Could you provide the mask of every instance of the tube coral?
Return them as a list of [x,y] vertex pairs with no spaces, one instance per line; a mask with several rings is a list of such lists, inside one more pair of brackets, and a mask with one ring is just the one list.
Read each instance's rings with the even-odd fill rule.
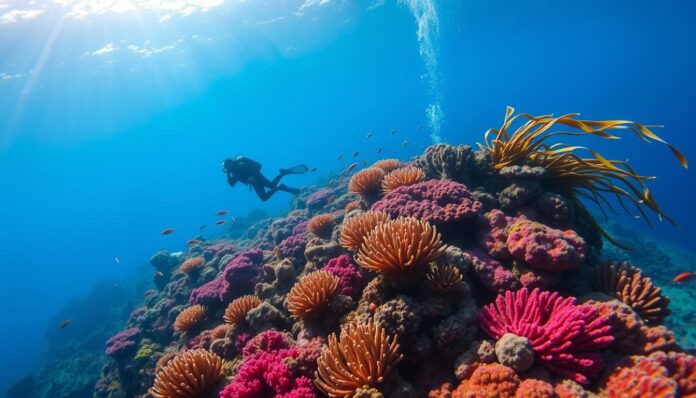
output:
[[180,332],[185,332],[193,328],[198,325],[204,320],[207,315],[207,310],[205,306],[199,305],[193,305],[183,310],[177,317],[174,323],[174,330]]
[[348,188],[350,192],[357,194],[363,197],[370,198],[376,197],[380,192],[382,180],[386,173],[382,168],[376,167],[370,167],[354,174],[350,180]]
[[262,303],[258,297],[251,295],[246,295],[233,300],[227,307],[224,314],[224,321],[229,324],[238,324],[244,321],[248,312]]
[[315,216],[310,219],[307,225],[307,230],[311,233],[319,237],[324,238],[329,238],[332,232],[334,224],[334,216],[330,214],[320,214]]
[[328,345],[324,347],[318,361],[315,384],[324,393],[333,398],[343,398],[352,397],[357,389],[364,387],[380,388],[384,381],[388,379],[394,367],[402,360],[402,356],[399,352],[398,337],[390,337],[382,327],[376,325],[371,318],[365,323],[352,322],[342,329],[338,339],[334,333],[329,338]]
[[384,193],[388,193],[399,187],[411,185],[425,180],[425,175],[423,171],[414,167],[407,167],[405,168],[397,169],[388,173],[382,181],[382,190]]
[[609,345],[613,340],[609,318],[600,315],[596,308],[584,305],[577,306],[573,297],[563,298],[556,292],[552,293],[535,289],[530,293],[525,287],[515,292],[508,291],[496,298],[495,302],[484,307],[481,312],[480,325],[489,336],[499,339],[507,333],[527,338],[536,354],[536,361],[558,375],[572,379],[582,384],[589,384],[589,377],[597,377],[604,364],[596,351]]
[[426,222],[412,217],[407,217],[389,221],[382,223],[369,232],[359,250],[356,260],[359,265],[366,269],[391,276],[398,276],[414,272],[424,267],[430,262],[441,256],[445,250],[440,235],[434,226]]
[[223,377],[222,362],[221,358],[203,349],[196,349],[187,351],[179,354],[167,363],[156,375],[154,385],[150,391],[154,398],[204,398],[209,396]]
[[318,315],[324,311],[333,297],[337,292],[340,279],[336,276],[326,271],[316,271],[302,277],[293,287],[287,295],[287,301],[288,309],[293,316],[303,318],[310,318]]
[[342,247],[354,252],[357,252],[368,233],[378,225],[389,220],[389,216],[387,213],[378,211],[367,211],[345,221],[341,227],[339,241]]
[[433,265],[426,275],[426,286],[431,290],[437,293],[444,294],[450,294],[456,292],[462,287],[463,279],[461,272],[455,266],[449,265]]
[[204,257],[192,257],[183,262],[179,269],[182,272],[189,275],[199,270],[204,263]]
[[384,159],[379,161],[378,161],[373,164],[372,167],[380,168],[381,169],[386,173],[388,173],[397,169],[401,167],[402,165],[401,161],[397,159]]

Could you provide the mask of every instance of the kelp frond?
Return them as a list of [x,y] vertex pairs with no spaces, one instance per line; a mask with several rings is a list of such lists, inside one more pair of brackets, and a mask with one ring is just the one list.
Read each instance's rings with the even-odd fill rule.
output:
[[[674,222],[660,207],[645,182],[655,177],[640,175],[625,161],[607,159],[595,150],[581,146],[572,146],[562,143],[548,143],[552,137],[563,136],[593,136],[614,140],[622,138],[615,134],[622,130],[628,130],[645,142],[658,142],[666,145],[684,168],[688,167],[687,159],[681,152],[658,136],[646,126],[632,121],[620,120],[593,121],[576,119],[580,114],[568,114],[556,118],[551,115],[535,116],[524,113],[514,115],[514,108],[508,106],[502,127],[498,129],[491,129],[484,134],[485,144],[480,146],[489,152],[494,167],[499,170],[507,166],[522,165],[541,166],[547,170],[547,178],[552,186],[568,196],[581,207],[580,196],[597,204],[600,209],[605,205],[611,209],[611,205],[604,195],[614,196],[624,211],[637,218],[642,217],[649,223],[645,208],[656,214],[660,220],[665,219]],[[512,125],[519,119],[526,119],[523,125],[511,132]],[[556,126],[570,127],[575,131],[551,131]],[[626,205],[629,201],[639,213],[635,216]],[[604,231],[600,229],[601,233],[615,243]],[[585,153],[590,156],[582,157],[580,153]]]

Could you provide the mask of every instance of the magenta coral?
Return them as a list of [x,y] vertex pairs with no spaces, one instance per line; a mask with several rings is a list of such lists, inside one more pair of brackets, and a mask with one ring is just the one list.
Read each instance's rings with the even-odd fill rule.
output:
[[516,221],[525,220],[525,217],[511,217],[506,215],[501,210],[494,209],[479,217],[478,221],[479,231],[479,245],[485,249],[491,256],[500,259],[510,258],[511,256],[507,247],[507,227]]
[[525,220],[514,223],[508,229],[507,243],[508,249],[514,257],[524,261],[534,267],[548,271],[569,270],[575,268],[584,262],[586,249],[586,243],[575,231],[554,229],[539,223]]
[[480,281],[489,289],[498,292],[503,292],[509,290],[515,290],[521,287],[520,282],[512,272],[500,262],[482,251],[477,249],[465,251],[464,254],[470,262],[473,270]]
[[198,304],[209,306],[220,305],[236,297],[250,292],[257,280],[260,274],[260,266],[263,260],[263,252],[259,249],[255,249],[240,253],[230,260],[225,266],[223,272],[211,281],[193,290],[189,299],[189,303],[193,305]]
[[268,330],[250,340],[244,348],[243,353],[244,359],[231,383],[220,392],[219,398],[311,398],[317,396],[311,379],[294,368],[290,366],[290,362],[296,362],[302,355],[301,350],[296,347],[292,347],[287,337],[281,333],[274,330]]
[[440,180],[431,180],[411,185],[399,187],[386,195],[372,206],[372,210],[379,210],[387,212],[392,218],[412,216],[434,224],[442,224],[465,220],[475,217],[482,210],[483,206],[471,193],[466,186],[452,181]]
[[107,348],[105,352],[107,355],[116,358],[120,358],[132,351],[135,347],[136,343],[133,338],[140,334],[141,330],[137,327],[133,327],[122,331],[107,340],[106,344]]
[[295,261],[300,262],[304,257],[304,253],[307,241],[305,239],[302,235],[298,234],[299,235],[292,235],[282,241],[278,246],[278,250],[280,257],[284,258],[288,258]]
[[362,290],[367,282],[365,277],[347,255],[343,255],[330,259],[322,269],[340,277],[339,290],[342,294],[350,296],[354,298],[358,298],[362,292]]
[[535,353],[536,361],[558,375],[574,380],[582,384],[589,384],[589,377],[596,377],[603,367],[603,363],[597,351],[607,346],[613,341],[612,330],[609,318],[600,315],[595,307],[584,305],[577,305],[574,297],[563,298],[556,292],[541,291],[536,288],[530,293],[525,287],[515,292],[507,292],[498,296],[495,301],[482,309],[480,316],[480,324],[484,331],[493,338],[499,339],[508,332],[528,339]]

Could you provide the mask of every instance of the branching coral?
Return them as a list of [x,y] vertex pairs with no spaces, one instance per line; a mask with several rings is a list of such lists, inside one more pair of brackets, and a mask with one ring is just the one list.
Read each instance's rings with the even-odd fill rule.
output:
[[413,167],[407,167],[405,168],[397,169],[388,173],[382,181],[382,190],[384,193],[388,193],[399,187],[411,185],[425,180],[425,173],[420,169]]
[[328,345],[324,347],[318,361],[318,369],[316,375],[315,385],[324,393],[333,398],[343,398],[352,397],[358,388],[369,387],[379,389],[389,377],[394,367],[402,360],[402,356],[399,352],[398,338],[388,336],[383,328],[376,325],[371,318],[365,323],[354,322],[343,327],[339,339],[333,333],[329,338]]
[[349,183],[348,188],[350,192],[357,194],[365,198],[374,198],[379,194],[381,187],[382,180],[386,173],[382,168],[376,167],[370,167],[360,171],[353,175]]
[[303,318],[309,318],[314,317],[322,313],[326,308],[331,300],[337,292],[340,280],[338,277],[326,271],[316,271],[302,277],[293,287],[287,296],[287,301],[288,309],[293,316]]
[[390,276],[396,277],[415,272],[423,268],[430,262],[443,255],[445,250],[440,235],[434,226],[426,222],[412,217],[407,217],[385,222],[377,226],[369,232],[361,246],[356,260],[363,268]]
[[334,224],[334,216],[330,214],[319,214],[310,219],[307,225],[307,230],[311,233],[319,237],[324,238],[329,238],[332,232]]
[[174,330],[181,332],[186,332],[201,324],[207,315],[207,310],[205,306],[199,305],[193,305],[183,310],[177,317],[174,323]]
[[596,351],[607,346],[613,341],[609,318],[600,315],[596,308],[584,305],[577,306],[573,297],[563,298],[556,292],[541,291],[537,288],[531,292],[524,288],[514,292],[507,292],[498,296],[493,304],[485,306],[481,312],[481,326],[488,335],[497,339],[508,333],[527,338],[536,354],[536,361],[558,375],[572,379],[582,384],[589,384],[589,377],[597,376],[603,367],[603,363]]
[[632,308],[642,318],[649,323],[661,323],[670,313],[668,306],[671,300],[661,294],[661,289],[654,285],[650,278],[643,275],[640,269],[624,262],[620,263],[605,264],[594,269],[592,279],[592,286],[599,291],[614,297],[620,300]]
[[389,216],[387,213],[378,211],[367,211],[345,221],[341,227],[339,241],[342,247],[354,252],[357,252],[368,233],[378,225],[389,220]]
[[[508,106],[502,128],[486,131],[484,148],[489,152],[492,163],[497,170],[514,165],[540,166],[546,169],[545,181],[560,193],[573,200],[584,210],[578,199],[585,198],[597,204],[601,208],[603,204],[611,207],[604,194],[613,195],[626,212],[631,214],[626,205],[626,200],[632,203],[643,218],[649,222],[645,209],[652,211],[659,217],[674,222],[661,209],[645,183],[654,177],[640,175],[625,161],[607,159],[592,149],[579,146],[570,146],[562,143],[548,144],[550,138],[560,136],[576,136],[589,135],[607,139],[621,138],[608,132],[612,130],[629,130],[646,142],[656,141],[667,145],[683,167],[687,168],[687,160],[679,151],[656,135],[647,127],[638,123],[622,120],[593,121],[575,119],[579,114],[569,114],[558,117],[549,115],[533,116],[525,113],[513,115],[514,109]],[[514,132],[509,131],[518,118],[528,120]],[[556,124],[576,129],[576,131],[551,131]],[[581,157],[580,151],[590,152],[591,157]],[[609,236],[596,225],[604,236]],[[593,221],[585,209],[584,213]]]
[[199,270],[204,263],[204,257],[192,257],[183,262],[179,269],[182,272],[189,275]]
[[203,349],[185,351],[179,354],[167,363],[157,374],[150,394],[155,398],[204,398],[209,396],[223,377],[222,362],[221,358]]
[[401,161],[397,159],[384,159],[374,163],[372,166],[373,167],[379,168],[388,173],[397,169],[401,167],[402,165]]
[[426,276],[426,286],[431,290],[437,293],[444,294],[449,294],[459,291],[463,283],[463,278],[459,269],[452,265],[432,265]]
[[261,300],[257,297],[252,295],[246,295],[233,300],[227,307],[224,314],[224,321],[230,324],[239,324],[244,322],[246,316],[249,311],[261,304]]

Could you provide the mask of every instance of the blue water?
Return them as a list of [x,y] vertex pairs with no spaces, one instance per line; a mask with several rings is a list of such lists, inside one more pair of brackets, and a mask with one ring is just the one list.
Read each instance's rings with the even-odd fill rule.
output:
[[[363,1],[315,0],[279,2],[212,0],[171,2],[181,9],[143,8],[146,1],[69,1],[63,6],[51,1],[0,0],[0,262],[3,272],[0,287],[0,391],[37,366],[45,347],[46,328],[53,334],[58,325],[48,322],[70,298],[87,293],[99,279],[128,279],[157,249],[179,250],[206,223],[205,237],[217,234],[215,211],[227,208],[234,217],[260,207],[270,213],[286,209],[291,198],[282,192],[264,204],[244,187],[229,188],[219,166],[224,158],[243,153],[261,162],[270,177],[280,168],[302,162],[319,169],[315,173],[287,178],[287,185],[304,186],[338,171],[353,162],[352,152],[360,151],[357,161],[414,156],[435,140],[471,144],[481,140],[484,130],[500,125],[507,104],[533,114],[579,112],[589,119],[619,118],[666,126],[658,133],[693,159],[696,155],[691,116],[696,108],[696,2],[590,1],[572,3],[552,1]],[[660,176],[651,186],[664,209],[680,222],[680,229],[658,224],[655,233],[690,247],[696,243],[693,198],[696,194],[694,174],[681,169],[665,147],[628,137],[621,142],[584,142],[617,159],[627,158],[639,172]],[[621,222],[644,229],[642,222],[620,217]],[[177,229],[171,236],[159,236],[164,227]]]

